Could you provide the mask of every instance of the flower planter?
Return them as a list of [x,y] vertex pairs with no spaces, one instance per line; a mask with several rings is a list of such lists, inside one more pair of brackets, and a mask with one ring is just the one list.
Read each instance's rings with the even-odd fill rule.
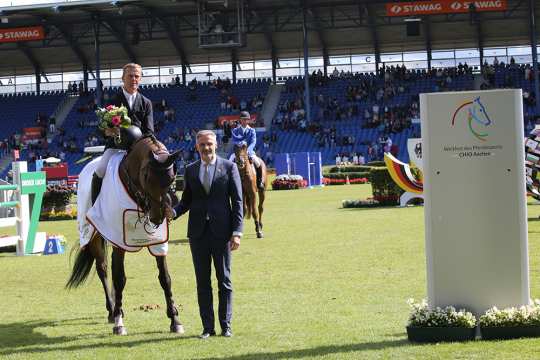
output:
[[408,326],[407,329],[408,340],[412,342],[427,342],[425,343],[437,342],[469,341],[475,339],[476,328],[452,327],[416,327]]
[[509,326],[507,327],[480,327],[481,334],[483,340],[502,339],[512,339],[526,337],[540,337],[540,326]]

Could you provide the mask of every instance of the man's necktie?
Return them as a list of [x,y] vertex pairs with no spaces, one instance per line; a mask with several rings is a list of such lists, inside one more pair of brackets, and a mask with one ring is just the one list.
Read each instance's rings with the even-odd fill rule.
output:
[[205,168],[204,167],[203,182],[202,184],[207,194],[210,192],[211,182],[209,172],[209,164],[204,164]]

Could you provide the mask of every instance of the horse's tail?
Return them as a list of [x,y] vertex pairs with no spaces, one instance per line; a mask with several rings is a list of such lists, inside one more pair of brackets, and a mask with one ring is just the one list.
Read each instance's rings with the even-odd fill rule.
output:
[[68,281],[67,282],[65,287],[70,289],[75,288],[83,284],[86,280],[92,269],[95,259],[94,253],[91,248],[93,246],[100,246],[105,252],[105,240],[100,236],[94,236],[87,245],[82,248],[79,248],[77,252],[75,262],[73,266],[72,272]]

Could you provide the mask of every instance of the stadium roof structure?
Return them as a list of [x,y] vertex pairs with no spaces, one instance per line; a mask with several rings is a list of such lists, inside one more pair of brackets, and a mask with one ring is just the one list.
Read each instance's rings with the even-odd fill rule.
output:
[[49,73],[87,70],[92,71],[96,64],[95,47],[95,32],[99,31],[101,64],[118,68],[129,61],[138,62],[144,66],[171,65],[183,64],[189,73],[190,64],[299,57],[303,50],[303,18],[305,14],[308,30],[308,44],[310,56],[322,56],[350,54],[374,54],[384,52],[522,45],[531,43],[530,13],[540,14],[540,2],[531,0],[507,0],[507,10],[498,12],[484,12],[420,16],[421,36],[407,37],[405,17],[387,16],[385,4],[391,1],[356,0],[242,0],[245,7],[246,45],[238,48],[202,49],[198,47],[198,6],[196,0],[119,0],[115,1],[76,1],[27,6],[0,7],[0,29],[43,25],[46,34],[43,40],[24,42],[0,43],[0,76],[18,74]]

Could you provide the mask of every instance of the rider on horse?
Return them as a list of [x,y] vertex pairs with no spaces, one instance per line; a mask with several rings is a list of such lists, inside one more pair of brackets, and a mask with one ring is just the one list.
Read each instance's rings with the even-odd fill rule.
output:
[[[240,114],[240,125],[241,125],[232,130],[232,139],[235,146],[240,146],[245,143],[247,146],[248,157],[249,157],[251,163],[255,165],[257,185],[258,188],[263,190],[265,187],[263,183],[262,176],[261,160],[257,156],[254,150],[256,143],[256,131],[247,124],[251,117],[248,111],[242,111]],[[235,153],[231,154],[231,155],[229,160],[234,161],[235,159]]]
[[142,69],[140,65],[133,63],[128,63],[123,68],[123,73],[122,77],[123,83],[122,89],[116,95],[111,105],[120,106],[125,106],[128,110],[128,116],[130,117],[132,125],[127,128],[107,128],[102,132],[106,142],[106,149],[95,172],[92,180],[91,191],[92,203],[94,203],[99,194],[106,171],[108,162],[113,155],[120,151],[128,150],[133,143],[144,135],[153,134],[154,130],[152,105],[151,101],[138,92],[138,88],[142,75]]

